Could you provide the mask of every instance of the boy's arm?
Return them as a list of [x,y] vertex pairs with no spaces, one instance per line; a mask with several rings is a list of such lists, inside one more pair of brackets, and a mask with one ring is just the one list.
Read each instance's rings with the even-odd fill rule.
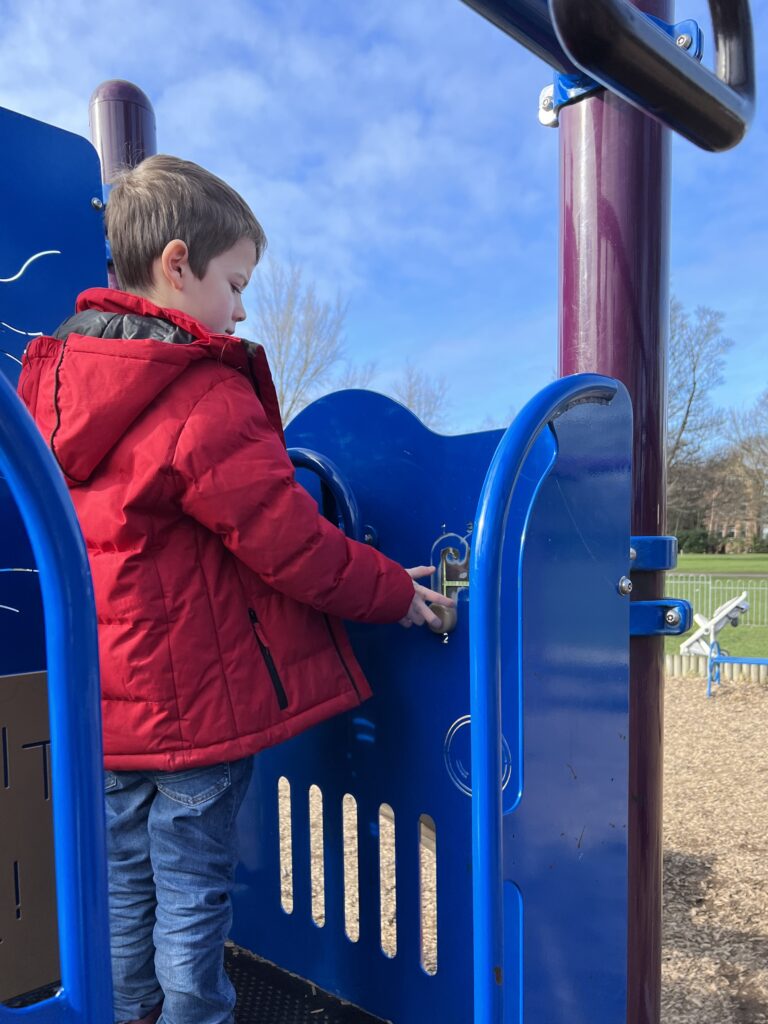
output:
[[291,460],[247,381],[228,377],[211,388],[194,406],[179,436],[172,464],[181,481],[181,503],[183,511],[217,534],[234,555],[276,589],[319,610],[344,618],[370,622],[396,622],[407,614],[414,596],[414,582],[402,566],[368,546],[351,540],[319,514],[316,502],[295,481]]

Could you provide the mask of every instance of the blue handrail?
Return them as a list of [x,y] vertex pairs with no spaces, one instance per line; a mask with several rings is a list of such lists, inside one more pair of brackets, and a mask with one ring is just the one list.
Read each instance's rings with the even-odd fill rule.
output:
[[57,996],[19,1011],[0,1006],[0,1021],[7,1022],[22,1016],[36,1024],[109,1024],[113,1020],[109,944],[98,655],[94,600],[86,550],[65,483],[36,426],[4,376],[0,374],[0,468],[19,507],[39,569],[45,616],[52,768],[55,856],[62,987]]
[[362,541],[364,532],[355,495],[334,463],[325,456],[313,450],[297,447],[293,447],[287,451],[295,467],[309,470],[317,474],[323,484],[328,487],[335,502],[339,520],[338,525],[351,539]]
[[574,404],[588,402],[610,402],[619,390],[615,381],[595,374],[579,374],[559,380],[546,387],[527,404],[502,437],[488,471],[478,503],[470,564],[471,593],[469,622],[471,642],[470,663],[471,741],[475,1024],[501,1024],[503,1011],[503,988],[500,978],[503,963],[502,848],[501,830],[502,800],[500,609],[502,561],[506,525],[512,498],[521,470],[540,433]]

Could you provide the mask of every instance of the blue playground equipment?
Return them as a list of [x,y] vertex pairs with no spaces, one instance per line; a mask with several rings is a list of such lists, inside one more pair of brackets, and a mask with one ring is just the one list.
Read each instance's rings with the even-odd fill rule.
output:
[[[435,435],[399,404],[371,392],[347,391],[324,397],[302,412],[286,431],[299,477],[339,528],[409,565],[432,561],[438,568],[435,585],[459,598],[441,633],[355,626],[352,639],[375,688],[372,701],[260,756],[239,822],[243,859],[236,883],[230,969],[253,962],[278,995],[251,1020],[281,1020],[300,986],[301,1020],[536,1024],[654,1022],[658,1021],[657,759],[643,775],[646,730],[654,731],[661,636],[688,630],[690,607],[663,597],[663,571],[675,565],[674,539],[654,535],[663,521],[663,486],[658,471],[662,288],[603,304],[612,314],[635,302],[644,360],[626,370],[636,340],[601,322],[594,338],[580,325],[579,282],[566,263],[560,288],[568,309],[561,326],[561,378],[533,397],[508,429],[454,437]],[[99,160],[88,141],[1,109],[0,191],[7,229],[0,247],[0,452],[0,546],[0,698],[5,828],[0,839],[0,1023],[19,1013],[31,1022],[99,1024],[111,1020],[95,621],[86,552],[58,469],[12,389],[28,337],[53,330],[70,312],[78,290],[106,281]],[[749,124],[754,91],[748,5],[712,3],[721,77],[702,72],[679,30],[657,10],[650,21],[624,0],[571,4],[563,0],[470,3],[554,66],[559,78],[541,101],[572,148],[579,118],[606,119],[620,147],[644,146],[663,179],[665,122],[708,149],[733,145]],[[664,190],[652,185],[647,217],[636,217],[638,199],[585,204],[600,236],[605,208],[623,245],[663,222]],[[590,259],[583,218],[570,217],[563,237],[566,262]],[[596,156],[568,155],[586,184],[610,146]],[[664,265],[663,230],[647,252],[655,274]],[[605,104],[605,85],[632,103]],[[625,187],[607,166],[602,181]],[[254,998],[243,989],[241,1021]],[[608,338],[612,363],[598,366]]]
[[722,652],[718,642],[714,641],[710,647],[707,663],[707,697],[712,696],[712,685],[720,686],[721,676],[720,666],[726,664],[750,665],[763,666],[768,665],[768,658],[753,658],[742,656],[734,657]]
[[[498,431],[452,438],[432,434],[404,409],[385,397],[358,391],[338,392],[311,405],[288,428],[288,444],[321,451],[342,473],[366,523],[372,523],[383,549],[404,561],[432,559],[444,570],[469,558],[469,587],[460,591],[456,628],[450,634],[402,636],[398,627],[353,627],[354,642],[370,672],[376,696],[363,707],[257,757],[255,782],[241,818],[242,859],[232,936],[237,943],[391,1021],[470,1021],[479,1002],[493,1003],[500,986],[507,1000],[525,1001],[527,1020],[565,1021],[584,1011],[600,1020],[622,1020],[625,1011],[627,850],[626,823],[628,638],[631,606],[618,583],[629,570],[631,409],[623,386],[595,375],[579,375],[553,384],[528,404],[502,440]],[[397,955],[382,954],[379,867],[381,805],[393,809],[396,856]],[[426,815],[432,824],[437,866],[437,972],[425,971],[421,946],[424,918],[420,889],[420,823]],[[342,809],[346,794],[357,802],[360,937],[350,942],[344,927],[344,836]],[[319,928],[312,917],[309,790],[314,785],[323,793],[325,921]],[[291,914],[280,905],[280,844],[259,838],[279,835],[279,781],[290,784],[293,857]],[[483,992],[472,985],[472,941]]]

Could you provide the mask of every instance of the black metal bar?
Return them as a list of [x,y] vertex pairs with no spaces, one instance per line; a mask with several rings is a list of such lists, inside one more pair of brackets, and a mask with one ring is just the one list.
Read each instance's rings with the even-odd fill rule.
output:
[[339,526],[350,538],[361,541],[364,539],[359,510],[355,495],[333,462],[320,453],[302,448],[292,448],[287,451],[295,468],[309,469],[319,477],[323,486],[327,488],[334,501],[339,518]]
[[564,51],[555,34],[548,6],[547,0],[462,0],[468,5],[558,71],[569,74],[576,73],[578,69]]
[[686,49],[626,0],[549,0],[553,27],[563,49],[584,73],[706,150],[718,151],[730,148],[742,139],[753,117],[755,100],[755,81],[752,26],[748,0],[710,0],[716,48],[716,75],[687,54]]

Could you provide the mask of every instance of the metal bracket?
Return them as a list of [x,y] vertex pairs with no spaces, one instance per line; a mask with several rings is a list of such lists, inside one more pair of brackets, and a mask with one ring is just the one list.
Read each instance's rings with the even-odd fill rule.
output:
[[670,570],[675,568],[677,564],[677,538],[673,536],[638,536],[630,538],[630,571],[649,571]]
[[630,636],[678,636],[688,631],[692,623],[692,607],[688,602],[680,599],[663,598],[658,600],[646,601],[635,601],[630,604]]
[[[538,119],[543,126],[556,128],[559,124],[559,110],[604,87],[584,73],[566,74],[557,73],[554,77],[553,84],[546,87],[541,91],[539,98]],[[686,51],[694,59],[701,61],[703,50],[703,32],[695,20],[687,19],[678,23],[671,24],[644,12],[638,12],[675,40],[678,47]]]

